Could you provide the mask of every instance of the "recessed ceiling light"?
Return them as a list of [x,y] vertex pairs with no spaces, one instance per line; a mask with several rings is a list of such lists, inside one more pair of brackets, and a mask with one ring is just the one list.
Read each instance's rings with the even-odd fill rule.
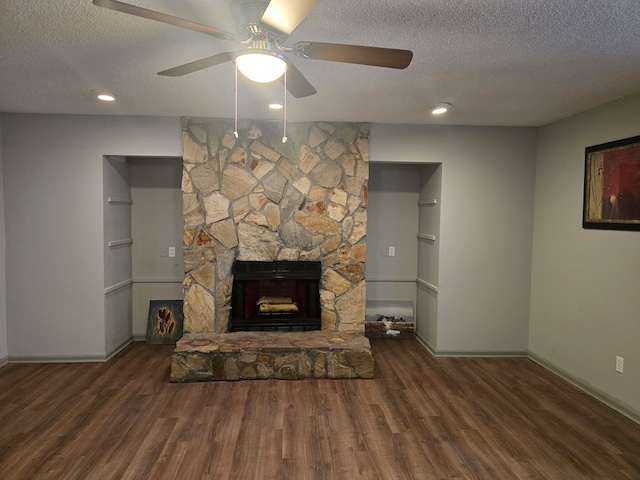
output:
[[95,91],[93,92],[99,100],[106,102],[111,102],[115,101],[116,95],[111,93]]
[[273,110],[279,110],[283,108],[283,104],[276,102],[273,102],[269,103],[268,107]]
[[451,108],[451,104],[442,102],[443,103],[438,103],[432,106],[431,109],[431,113],[434,115],[441,115],[445,113]]

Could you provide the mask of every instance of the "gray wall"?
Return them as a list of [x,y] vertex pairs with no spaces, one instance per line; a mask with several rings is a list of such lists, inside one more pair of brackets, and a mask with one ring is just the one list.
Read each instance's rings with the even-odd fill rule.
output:
[[[374,164],[370,165],[368,188],[367,249],[366,271],[367,277],[367,300],[408,300],[415,303],[417,267],[418,200],[420,188],[420,165]],[[388,246],[395,246],[395,257],[388,256]]]
[[5,228],[3,175],[2,160],[2,118],[0,115],[0,366],[5,364],[8,360],[7,322],[6,313],[6,279]]
[[415,326],[417,336],[433,351],[438,351],[437,337],[438,323],[438,303],[440,224],[442,169],[442,164],[431,164],[423,166],[421,173],[421,186],[419,204],[419,222],[418,229],[421,236],[418,243],[418,251],[417,318]]
[[[9,353],[16,356],[103,355],[105,336],[103,312],[102,218],[95,218],[102,209],[102,155],[149,156],[181,156],[180,119],[27,115],[4,114],[3,137],[7,241],[7,306]],[[527,346],[535,131],[530,129],[372,125],[370,161],[397,163],[442,163],[442,183],[437,347],[439,351],[525,351]],[[413,262],[409,276],[416,276]]]
[[[636,418],[640,418],[640,271],[640,232],[585,230],[581,228],[585,147],[640,134],[640,95],[632,98],[610,104],[542,128],[540,132],[537,157],[530,336],[529,351],[546,363],[576,379],[605,398],[614,398],[624,408],[635,412]],[[615,373],[615,356],[625,357],[624,374]]]
[[[367,301],[396,300],[411,300],[414,310],[413,316],[417,335],[433,351],[437,350],[436,338],[437,324],[438,244],[440,225],[441,169],[439,164],[428,164],[370,163],[367,239]],[[434,241],[417,238],[419,234],[435,235]],[[388,256],[388,246],[395,246],[396,256]]]
[[370,162],[442,163],[442,187],[439,247],[437,353],[491,352],[495,353],[526,352],[528,343],[533,203],[536,139],[536,129],[487,127],[448,127],[417,125],[383,125],[373,124],[370,137]]
[[132,244],[131,221],[131,178],[130,168],[124,156],[105,156],[103,162],[103,188],[104,262],[105,314],[104,322],[105,328],[105,347],[107,355],[113,354],[132,340]]
[[[133,334],[135,338],[144,338],[146,333],[150,300],[170,300],[183,298],[182,285],[184,272],[182,248],[183,223],[181,182],[182,178],[182,157],[168,158],[135,158],[130,157],[128,161],[131,167],[132,223],[133,239]],[[168,249],[172,245],[175,249],[175,257],[168,257]]]
[[103,155],[182,156],[181,124],[180,118],[3,114],[2,145],[5,201],[8,354],[10,359],[23,360],[78,358],[99,359],[105,356],[103,237]]

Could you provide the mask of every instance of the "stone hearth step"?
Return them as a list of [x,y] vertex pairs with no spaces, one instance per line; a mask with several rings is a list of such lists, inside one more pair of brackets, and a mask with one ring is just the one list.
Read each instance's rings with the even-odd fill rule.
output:
[[171,382],[177,382],[265,379],[343,378],[374,378],[374,363],[369,340],[362,332],[308,331],[304,332],[235,332],[219,334],[186,334],[178,341],[171,360]]

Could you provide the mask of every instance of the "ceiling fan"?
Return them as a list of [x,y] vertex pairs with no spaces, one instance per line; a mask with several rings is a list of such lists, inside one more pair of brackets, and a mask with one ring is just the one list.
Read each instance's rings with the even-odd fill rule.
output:
[[[236,24],[236,34],[170,15],[115,0],[93,0],[94,5],[199,32],[239,44],[244,48],[240,50],[221,53],[159,72],[163,76],[181,76],[230,61],[235,61],[238,68],[243,74],[252,80],[265,83],[281,78],[286,69],[286,88],[293,97],[300,98],[312,95],[318,92],[285,55],[289,53],[301,58],[316,60],[323,60],[390,68],[405,69],[410,63],[414,54],[408,50],[319,42],[301,41],[288,48],[282,44],[311,11],[319,0],[232,0],[232,11]],[[272,74],[267,76],[270,65],[276,68]]]

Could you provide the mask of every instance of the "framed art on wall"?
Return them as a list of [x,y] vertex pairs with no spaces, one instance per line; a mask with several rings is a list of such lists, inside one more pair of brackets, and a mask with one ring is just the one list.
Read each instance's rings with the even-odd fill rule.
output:
[[585,148],[585,171],[583,217],[582,227],[586,229],[629,230],[640,230],[640,136],[628,138]]

